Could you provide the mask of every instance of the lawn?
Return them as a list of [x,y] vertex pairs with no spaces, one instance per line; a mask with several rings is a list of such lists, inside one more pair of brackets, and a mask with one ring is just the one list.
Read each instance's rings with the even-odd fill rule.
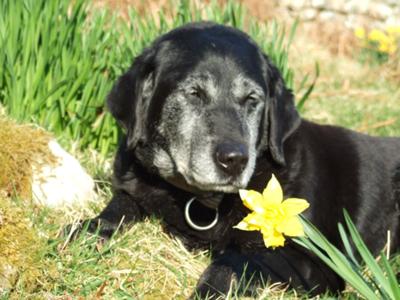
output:
[[[245,12],[236,5],[230,4],[224,8],[209,7],[201,11],[189,7],[186,1],[182,1],[176,16],[162,13],[155,19],[131,12],[130,23],[123,22],[102,7],[90,11],[72,10],[63,0],[60,7],[50,1],[39,1],[43,7],[33,5],[34,1],[25,0],[25,7],[5,1],[0,5],[0,40],[6,45],[0,49],[0,104],[9,116],[19,121],[37,123],[52,132],[66,148],[73,152],[96,180],[99,200],[90,207],[57,211],[38,207],[16,197],[9,199],[0,193],[0,241],[6,241],[19,251],[10,254],[7,246],[0,243],[0,257],[4,254],[12,256],[18,267],[7,271],[0,268],[1,274],[8,274],[5,280],[0,277],[0,299],[184,299],[189,296],[202,272],[209,262],[208,252],[193,253],[186,250],[180,242],[164,233],[158,220],[150,219],[130,227],[106,242],[91,235],[82,235],[72,242],[68,236],[60,236],[63,226],[96,215],[111,198],[111,157],[120,134],[114,122],[104,108],[104,99],[116,77],[131,63],[131,59],[155,37],[171,28],[189,21],[204,18],[246,28],[278,65],[290,87],[294,90],[298,100],[305,94],[315,75],[315,63],[319,64],[319,74],[313,90],[301,111],[303,117],[320,123],[340,125],[366,133],[385,136],[400,136],[400,71],[388,63],[372,65],[361,61],[358,54],[360,47],[354,42],[354,51],[345,55],[334,53],[299,24],[295,34],[291,34],[290,24],[282,34],[282,23],[267,24],[245,21]],[[298,299],[307,298],[280,286],[266,286],[255,292],[254,298]],[[400,255],[390,261],[394,270],[400,271]],[[344,298],[353,299],[358,295],[349,287]],[[17,240],[6,240],[11,231],[22,238]],[[8,38],[7,30],[15,31],[15,40]],[[58,16],[54,18],[42,12],[44,8]],[[230,299],[246,299],[237,296],[234,290]],[[20,24],[28,26],[32,32],[26,32]],[[35,26],[34,20],[41,20],[42,26]],[[85,5],[86,1],[78,0],[74,3]],[[61,32],[52,30],[57,25]],[[310,78],[303,83],[306,73]],[[328,294],[319,299],[330,299]],[[49,32],[48,40],[42,37]],[[14,23],[9,22],[10,15]]]

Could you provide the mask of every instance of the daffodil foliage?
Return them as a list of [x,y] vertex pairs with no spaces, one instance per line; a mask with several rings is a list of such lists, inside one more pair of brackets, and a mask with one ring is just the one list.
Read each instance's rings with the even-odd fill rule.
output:
[[239,194],[242,200],[244,205],[252,211],[238,224],[233,227],[242,230],[251,231],[258,230],[262,233],[265,246],[275,248],[275,247],[284,246],[285,236],[293,237],[300,236],[304,236],[303,228],[298,215],[308,208],[309,204],[306,200],[297,198],[289,198],[283,201],[283,192],[280,184],[273,174],[272,177],[268,183],[262,194],[253,190],[239,190]]

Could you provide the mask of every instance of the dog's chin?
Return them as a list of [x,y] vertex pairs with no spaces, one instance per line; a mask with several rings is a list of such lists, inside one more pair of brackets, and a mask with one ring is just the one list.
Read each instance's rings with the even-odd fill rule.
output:
[[239,189],[244,188],[240,185],[233,184],[217,183],[211,183],[201,182],[190,177],[179,174],[172,177],[165,178],[168,182],[177,187],[188,192],[198,195],[203,195],[209,193],[238,193]]
[[200,188],[200,189],[209,191],[227,193],[238,193],[239,189],[241,189],[241,187],[239,187],[231,185],[202,185],[198,187]]

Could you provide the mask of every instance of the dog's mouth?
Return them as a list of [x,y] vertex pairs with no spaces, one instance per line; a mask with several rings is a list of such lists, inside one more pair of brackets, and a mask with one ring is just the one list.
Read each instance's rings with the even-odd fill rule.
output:
[[228,184],[205,184],[199,183],[192,179],[187,180],[183,175],[179,174],[179,175],[165,179],[170,183],[178,188],[186,191],[191,193],[195,195],[197,201],[198,201],[205,206],[214,209],[216,209],[221,202],[223,193],[237,193],[240,188],[234,185]]
[[174,176],[166,179],[167,181],[183,190],[190,192],[197,195],[201,195],[207,193],[214,192],[233,193],[237,193],[243,187],[232,180],[226,182],[216,183],[211,183],[201,182],[189,176],[185,176],[181,174],[178,174]]
[[203,205],[211,209],[216,210],[217,210],[223,198],[223,194],[219,193],[208,193],[210,194],[206,194],[196,197],[196,201],[198,201]]

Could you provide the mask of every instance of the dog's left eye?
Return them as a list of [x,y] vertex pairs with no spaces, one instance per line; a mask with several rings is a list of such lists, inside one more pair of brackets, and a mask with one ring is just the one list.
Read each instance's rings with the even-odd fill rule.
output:
[[197,90],[191,90],[189,94],[192,96],[200,98],[201,96],[201,95],[200,91],[196,89]]
[[188,94],[190,95],[192,99],[196,101],[196,102],[200,100],[200,101],[204,103],[208,103],[208,99],[206,94],[205,91],[204,91],[200,89],[191,89]]

